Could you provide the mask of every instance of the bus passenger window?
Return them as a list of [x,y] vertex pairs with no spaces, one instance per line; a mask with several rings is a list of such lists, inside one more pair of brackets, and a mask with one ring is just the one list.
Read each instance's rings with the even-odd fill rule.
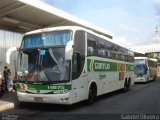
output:
[[124,55],[121,55],[121,60],[124,61],[125,61],[125,59]]
[[118,54],[118,60],[121,60],[121,54]]
[[109,58],[111,57],[109,56],[111,56],[109,51],[106,52],[106,57]]
[[88,56],[92,56],[93,54],[93,50],[94,52],[93,47],[88,47]]
[[110,54],[110,58],[113,59],[115,59],[115,53],[111,52]]
[[98,55],[101,57],[105,57],[106,55],[106,54],[105,50],[101,49],[99,50],[98,51]]
[[88,39],[87,43],[88,49],[89,50],[91,50],[87,52],[89,53],[90,51],[92,55],[89,56],[97,56],[97,52],[98,52],[97,48],[97,44],[96,41],[90,40]]

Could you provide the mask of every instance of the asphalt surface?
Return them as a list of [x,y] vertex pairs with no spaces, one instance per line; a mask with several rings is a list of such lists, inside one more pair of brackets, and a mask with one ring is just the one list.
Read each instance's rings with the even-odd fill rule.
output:
[[106,119],[110,120],[115,119],[113,120],[124,119],[130,119],[130,117],[134,117],[136,119],[140,118],[143,119],[160,119],[160,82],[159,77],[157,80],[152,82],[146,83],[137,84],[133,85],[127,93],[123,93],[120,91],[118,91],[111,93],[98,97],[96,102],[92,105],[86,105],[85,101],[71,106],[58,105],[48,104],[40,104],[30,103],[23,105],[25,106],[20,106],[17,101],[16,94],[14,93],[9,93],[13,96],[15,103],[14,101],[15,108],[3,111],[2,112],[2,118],[7,116],[8,118],[8,115],[21,120],[25,119],[29,120],[30,118],[38,120],[41,119],[53,120],[60,119],[70,120],[83,119]]
[[4,94],[0,99],[0,112],[12,109],[16,107],[18,103],[18,98],[17,100],[16,92],[8,92],[4,93]]

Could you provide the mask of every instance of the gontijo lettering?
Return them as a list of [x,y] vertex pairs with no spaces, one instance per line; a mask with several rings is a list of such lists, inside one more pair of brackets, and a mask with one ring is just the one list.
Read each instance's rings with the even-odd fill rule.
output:
[[110,64],[108,64],[96,62],[95,64],[95,68],[96,70],[100,70],[105,69],[106,70],[110,69]]

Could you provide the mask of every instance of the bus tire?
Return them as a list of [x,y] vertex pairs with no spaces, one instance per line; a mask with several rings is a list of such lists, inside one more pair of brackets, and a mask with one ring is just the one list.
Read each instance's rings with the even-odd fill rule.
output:
[[87,102],[89,105],[94,103],[96,99],[97,95],[97,87],[95,83],[92,83],[89,89],[88,98]]
[[124,93],[128,91],[127,79],[125,79],[124,88],[123,86],[122,92]]
[[127,91],[128,91],[131,84],[131,79],[129,77],[127,84]]

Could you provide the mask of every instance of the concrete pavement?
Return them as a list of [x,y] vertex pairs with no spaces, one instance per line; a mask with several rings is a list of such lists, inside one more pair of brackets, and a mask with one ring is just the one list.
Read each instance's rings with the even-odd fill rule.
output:
[[4,93],[4,94],[0,99],[0,112],[10,109],[14,108],[18,103],[18,100],[16,95],[16,91],[14,92],[10,92]]

